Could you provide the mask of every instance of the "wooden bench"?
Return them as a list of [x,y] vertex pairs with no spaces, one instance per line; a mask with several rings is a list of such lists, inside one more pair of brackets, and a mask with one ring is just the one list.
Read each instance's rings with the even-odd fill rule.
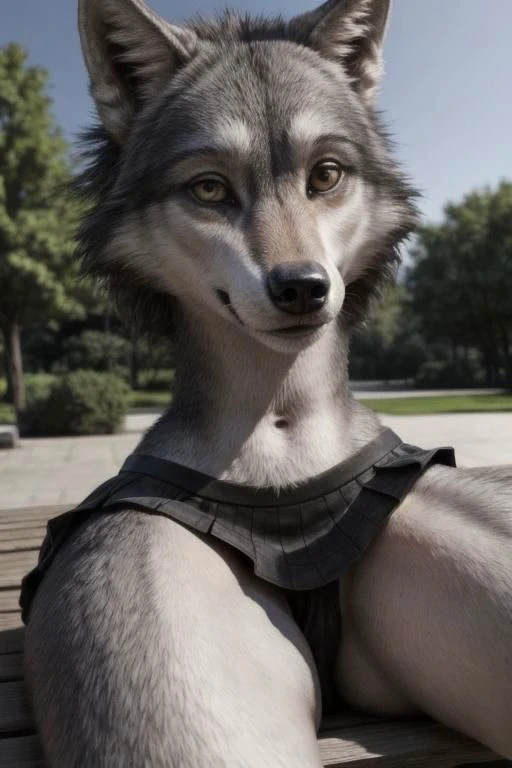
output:
[[[23,634],[18,605],[19,586],[22,577],[36,562],[38,549],[44,535],[46,520],[62,511],[62,507],[41,507],[15,510],[0,510],[0,768],[45,768],[40,747],[25,696],[22,668]],[[508,761],[496,761],[496,756],[480,745],[429,720],[385,721],[350,713],[323,722],[319,740],[324,765],[333,768],[337,766],[396,768],[452,768],[461,764],[490,763],[494,766],[512,766]]]

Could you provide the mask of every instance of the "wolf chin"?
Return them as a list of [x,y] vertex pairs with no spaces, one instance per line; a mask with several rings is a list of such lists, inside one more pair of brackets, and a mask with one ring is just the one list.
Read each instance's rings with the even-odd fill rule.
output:
[[[398,263],[399,246],[418,222],[414,191],[390,154],[390,143],[374,105],[382,71],[382,47],[389,10],[389,0],[334,0],[289,21],[224,15],[217,21],[176,26],[160,18],[141,0],[79,0],[79,27],[99,123],[86,137],[89,164],[77,186],[90,205],[79,234],[79,254],[85,271],[103,281],[125,315],[173,340],[177,363],[174,403],[137,449],[235,484],[289,489],[343,461],[383,430],[377,418],[350,397],[347,368],[350,334]],[[26,634],[26,674],[48,766],[214,766],[319,768],[316,732],[321,712],[317,676],[310,651],[278,589],[257,579],[235,552],[174,522],[129,511],[87,522],[58,556],[38,594]],[[339,583],[344,632],[336,667],[336,687],[348,703],[378,714],[397,715],[424,712],[512,758],[512,689],[509,676],[512,643],[511,470],[459,470],[435,466],[416,485],[367,554]]]

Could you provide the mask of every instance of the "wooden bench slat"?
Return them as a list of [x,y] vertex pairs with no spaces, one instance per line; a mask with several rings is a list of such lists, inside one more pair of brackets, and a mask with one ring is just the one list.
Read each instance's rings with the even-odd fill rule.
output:
[[46,530],[45,526],[36,525],[28,522],[26,526],[13,528],[12,526],[8,526],[5,530],[0,530],[0,544],[11,540],[31,538],[39,538],[40,542],[44,537]]
[[7,526],[6,530],[0,530],[0,553],[4,553],[22,551],[39,550],[46,532],[46,527],[30,523],[26,523],[26,527],[18,527],[23,524],[20,524],[15,528],[11,526]]
[[21,614],[19,609],[16,611],[12,611],[0,612],[0,631],[5,630],[14,629],[22,625]]
[[14,525],[18,526],[19,529],[23,529],[29,527],[39,528],[41,527],[46,528],[47,523],[51,518],[51,514],[49,517],[46,515],[18,516],[2,517],[2,510],[0,510],[0,535],[1,537],[1,532],[9,529]]
[[14,653],[10,654],[0,654],[0,683],[8,681],[10,682],[24,679],[23,678],[23,653]]
[[21,551],[34,551],[38,552],[40,548],[42,540],[42,537],[38,536],[27,537],[12,537],[9,539],[4,539],[0,541],[0,553],[9,553]]
[[1,530],[5,530],[13,525],[18,524],[20,528],[24,528],[32,526],[37,527],[46,526],[46,524],[50,518],[45,515],[19,516],[2,517],[2,510],[0,510],[0,526],[2,526]]
[[19,586],[23,577],[30,570],[37,564],[38,556],[38,552],[34,550],[26,552],[2,553],[0,557],[0,587],[2,588]]
[[29,768],[44,767],[39,740],[36,735],[4,739],[0,740],[0,768]]
[[19,611],[19,600],[20,590],[19,586],[10,589],[6,589],[0,590],[0,612],[11,611]]
[[43,536],[46,530],[46,526],[45,521],[21,520],[14,523],[5,522],[0,522],[0,538],[3,539],[9,536],[9,534],[19,531],[23,534],[27,531],[33,531],[39,533]]
[[10,525],[4,530],[0,530],[0,544],[11,540],[31,538],[38,538],[41,542],[46,532],[46,526],[36,524],[32,523],[28,523],[23,527],[21,523],[15,528]]
[[353,768],[387,767],[422,768],[434,765],[438,768],[451,768],[464,762],[486,762],[497,759],[488,749],[460,734],[451,731],[430,721],[404,721],[400,722],[380,722],[340,729],[337,733],[331,732],[320,734],[320,750],[324,766],[331,768],[339,768],[349,765]]
[[26,698],[23,681],[15,681],[0,683],[0,735],[24,735],[29,732],[33,732],[32,718]]
[[39,507],[30,507],[26,508],[22,507],[15,509],[0,509],[0,523],[14,523],[24,521],[33,521],[37,524],[46,523],[46,521],[64,512],[73,508],[73,504],[67,505],[54,505]]

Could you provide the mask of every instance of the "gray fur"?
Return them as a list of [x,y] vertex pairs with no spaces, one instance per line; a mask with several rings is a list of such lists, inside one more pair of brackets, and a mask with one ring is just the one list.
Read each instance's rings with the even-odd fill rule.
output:
[[[362,36],[350,58],[351,66],[366,61],[364,11],[387,3],[350,2],[351,14],[344,13],[344,2],[327,3],[323,10],[285,23],[282,19],[262,20],[227,13],[216,22],[200,22],[191,26],[198,39],[197,53],[175,70],[170,64],[158,76],[159,92],[146,100],[139,97],[133,128],[122,148],[100,127],[87,136],[90,164],[79,185],[81,193],[95,202],[90,216],[85,219],[80,238],[80,253],[86,270],[105,279],[119,300],[122,311],[129,307],[140,317],[142,327],[155,323],[167,332],[173,305],[173,296],[145,284],[144,275],[125,260],[105,263],[104,254],[115,230],[127,215],[177,192],[171,177],[167,184],[161,172],[172,171],[173,153],[196,134],[208,136],[214,118],[249,120],[253,137],[250,172],[258,178],[261,189],[268,190],[274,173],[286,170],[287,134],[291,115],[300,113],[312,103],[319,114],[325,114],[326,130],[344,135],[351,143],[347,146],[349,166],[385,199],[390,210],[396,211],[393,224],[378,233],[378,241],[372,247],[372,259],[349,283],[343,316],[350,324],[363,317],[366,306],[397,263],[397,246],[416,223],[415,195],[390,155],[388,138],[371,103],[360,97],[359,83],[340,64],[320,55],[307,44],[321,36],[321,20],[334,24],[332,17],[335,9],[343,32],[345,19],[352,19],[351,34],[346,33],[347,47],[358,28]],[[135,97],[137,93],[137,72],[133,67],[123,72]],[[108,55],[100,71],[108,70]],[[109,0],[108,5],[116,6],[116,0]]]
[[[134,511],[90,521],[60,555],[43,585],[26,632],[25,667],[48,768],[169,768],[202,767],[259,768],[263,765],[308,768],[320,765],[315,738],[315,675],[309,651],[276,590],[249,578],[244,565],[227,548],[209,544],[180,526],[163,518],[140,516]],[[278,658],[288,659],[284,668],[275,667],[275,705],[269,707],[264,697],[250,694],[262,680],[269,678],[267,656],[270,646]],[[242,631],[236,629],[239,619],[246,620]],[[195,575],[188,573],[193,558]]]
[[[155,16],[141,0],[79,0],[82,42],[102,126],[89,134],[89,166],[78,187],[92,205],[81,229],[79,253],[85,270],[103,280],[126,313],[173,339],[178,363],[173,405],[138,448],[235,483],[282,488],[297,484],[347,458],[382,429],[377,417],[352,399],[347,382],[350,333],[397,262],[399,245],[416,223],[414,194],[390,155],[389,144],[374,108],[388,0],[334,0],[289,22],[223,16],[220,20],[176,27]],[[127,766],[186,768],[321,768],[315,733],[320,714],[318,684],[310,653],[279,591],[258,580],[230,549],[203,538],[176,523],[130,511],[88,522],[60,553],[36,596],[26,636],[26,675],[49,768]],[[512,584],[512,498],[509,471],[429,470],[366,556],[339,585],[344,630],[335,683],[348,702],[384,715],[424,711],[512,758],[511,618]],[[315,316],[286,315],[270,299],[265,278],[274,265],[314,259],[330,277],[330,292]],[[232,195],[221,207],[198,204],[189,193],[193,179],[212,172],[227,179]],[[343,169],[339,185],[326,195],[316,196],[308,185],[314,163],[334,157]]]

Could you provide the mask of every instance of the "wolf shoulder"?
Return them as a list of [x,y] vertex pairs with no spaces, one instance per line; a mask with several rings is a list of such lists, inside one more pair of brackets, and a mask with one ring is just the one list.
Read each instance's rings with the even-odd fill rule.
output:
[[428,530],[433,538],[458,541],[461,547],[467,539],[467,544],[478,548],[478,542],[492,542],[500,547],[503,555],[508,554],[508,559],[512,562],[512,466],[457,468],[435,465],[422,475],[390,520],[389,529],[416,538]]

